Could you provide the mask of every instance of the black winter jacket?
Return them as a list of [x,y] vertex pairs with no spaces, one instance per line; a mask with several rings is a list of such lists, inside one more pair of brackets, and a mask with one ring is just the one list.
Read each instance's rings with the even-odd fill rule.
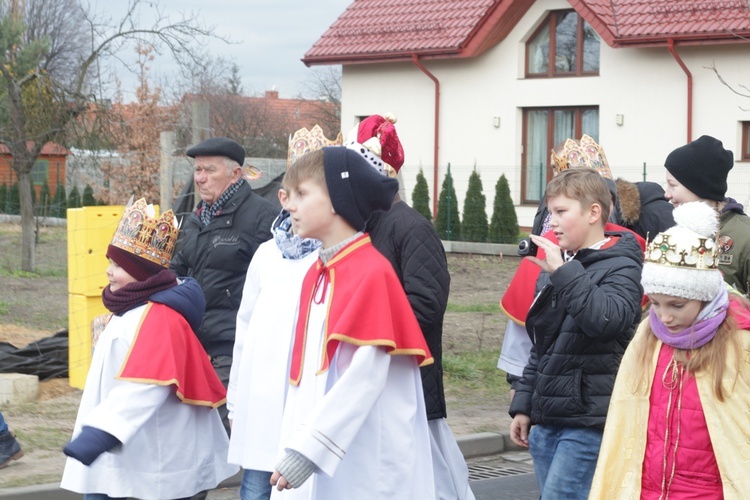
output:
[[189,276],[195,278],[202,287],[206,300],[206,311],[197,336],[210,356],[232,356],[235,333],[236,316],[240,303],[248,265],[259,245],[271,238],[270,228],[277,214],[275,207],[268,201],[253,192],[246,181],[229,200],[220,212],[207,226],[203,226],[195,212],[189,215],[182,225],[170,267],[179,276]]
[[542,290],[527,316],[527,329],[534,345],[522,378],[516,384],[516,392],[509,411],[511,417],[518,413],[530,415],[532,423],[571,427],[603,428],[616,375],[621,358],[640,320],[642,288],[640,284],[642,265],[642,253],[632,233],[606,233],[621,238],[612,246],[598,250],[581,249],[572,260],[564,264],[553,273],[542,273],[537,282],[537,289]]
[[446,407],[443,384],[442,351],[442,337],[443,319],[449,295],[450,280],[444,248],[432,224],[425,217],[405,203],[399,201],[387,212],[376,212],[368,222],[367,228],[375,248],[390,261],[404,287],[407,296],[435,362],[420,369],[428,420],[446,418]]

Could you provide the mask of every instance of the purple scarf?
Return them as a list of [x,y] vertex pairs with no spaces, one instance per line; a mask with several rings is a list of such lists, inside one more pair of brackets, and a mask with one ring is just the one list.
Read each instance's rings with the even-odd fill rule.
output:
[[669,331],[651,308],[649,315],[650,326],[656,337],[665,344],[678,349],[689,350],[701,347],[713,339],[719,327],[726,317],[729,303],[727,291],[722,283],[722,288],[714,299],[703,308],[692,326],[680,332],[674,334]]
[[167,269],[165,269],[145,280],[127,284],[115,292],[111,292],[110,285],[106,286],[102,293],[102,299],[103,303],[108,310],[117,315],[120,315],[139,305],[146,303],[149,297],[155,293],[164,290],[177,286],[177,279],[175,274]]

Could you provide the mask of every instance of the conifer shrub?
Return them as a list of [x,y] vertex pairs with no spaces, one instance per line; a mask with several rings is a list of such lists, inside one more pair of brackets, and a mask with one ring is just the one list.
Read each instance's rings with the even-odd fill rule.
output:
[[67,204],[67,208],[81,208],[81,196],[76,186],[74,186],[68,195]]
[[82,200],[81,202],[83,207],[90,206],[96,206],[97,202],[94,196],[93,188],[88,184],[84,188]]
[[495,197],[493,205],[493,212],[490,224],[488,241],[494,243],[517,243],[519,232],[518,220],[514,205],[510,193],[509,184],[504,174],[499,179],[495,187]]
[[486,198],[484,194],[480,176],[475,167],[470,176],[468,187],[464,203],[461,231],[463,241],[478,242],[486,242],[488,233],[488,221],[486,211]]
[[52,206],[50,211],[50,215],[57,217],[63,218],[67,218],[67,199],[65,190],[65,186],[62,184],[58,184],[57,186],[55,195],[53,199]]
[[450,166],[449,164],[447,173],[443,182],[438,201],[438,211],[436,215],[435,222],[436,231],[441,239],[450,241],[459,239],[461,232],[461,225],[456,194],[453,179],[450,172]]
[[416,184],[412,194],[412,207],[430,221],[432,220],[432,216],[429,205],[429,190],[426,179],[421,168],[416,179]]

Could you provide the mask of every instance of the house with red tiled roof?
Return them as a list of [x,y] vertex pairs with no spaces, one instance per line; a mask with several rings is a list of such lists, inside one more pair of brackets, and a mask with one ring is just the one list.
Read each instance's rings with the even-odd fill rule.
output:
[[529,227],[547,181],[551,178],[549,150],[568,137],[578,138],[585,133],[595,138],[604,148],[614,175],[631,181],[646,180],[664,183],[664,158],[674,149],[705,134],[717,137],[734,153],[736,164],[730,175],[729,194],[747,205],[750,201],[750,1],[743,0],[355,0],[303,56],[303,63],[311,65],[342,65],[341,129],[346,132],[365,116],[392,112],[399,118],[396,127],[405,149],[403,180],[408,201],[421,167],[429,183],[433,210],[449,164],[461,208],[471,171],[476,169],[482,177],[488,212],[492,210],[495,183],[503,173],[508,179],[521,226]]

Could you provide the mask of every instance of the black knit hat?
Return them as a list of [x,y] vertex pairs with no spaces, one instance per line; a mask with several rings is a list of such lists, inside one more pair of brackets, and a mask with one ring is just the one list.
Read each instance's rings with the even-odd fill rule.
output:
[[734,164],[732,151],[725,149],[721,141],[710,136],[704,135],[694,141],[671,152],[665,162],[665,166],[675,179],[697,196],[707,200],[720,201],[724,200],[727,189],[727,177]]
[[243,147],[234,140],[224,137],[216,137],[207,139],[192,147],[186,151],[187,156],[194,158],[198,156],[224,156],[236,161],[241,167],[244,163],[245,157],[245,151]]
[[390,209],[395,195],[398,189],[398,181],[384,176],[374,169],[366,159],[354,150],[341,146],[323,148],[324,154],[324,164],[326,183],[334,210],[349,223],[351,227],[359,231],[364,230],[367,221],[374,211]]

